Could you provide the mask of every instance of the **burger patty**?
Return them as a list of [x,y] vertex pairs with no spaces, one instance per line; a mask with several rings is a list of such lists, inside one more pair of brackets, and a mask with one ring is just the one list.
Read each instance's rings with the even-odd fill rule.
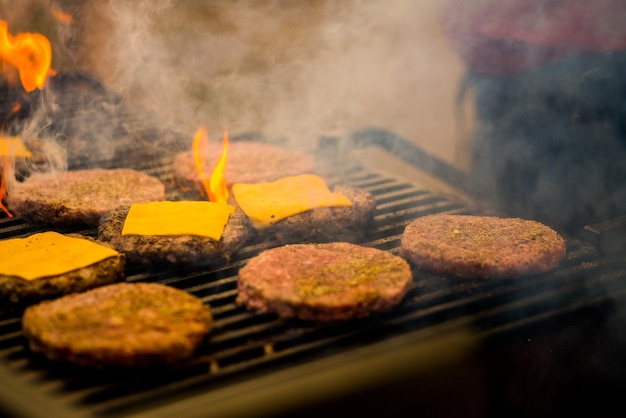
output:
[[45,301],[27,308],[22,319],[22,330],[32,351],[45,354],[49,359],[66,361],[86,366],[101,367],[111,366],[136,367],[179,363],[191,359],[212,326],[212,315],[209,307],[196,297],[185,292],[165,285],[149,283],[120,283],[97,288],[83,293],[68,295],[52,301]]
[[13,303],[33,303],[41,300],[59,297],[71,293],[80,292],[100,286],[109,284],[124,280],[125,258],[124,254],[120,254],[82,268],[76,269],[63,274],[44,277],[33,280],[27,280],[12,276],[0,275],[0,301],[9,301]]
[[[237,183],[254,183],[274,181],[284,177],[313,172],[315,165],[313,157],[303,152],[263,143],[244,141],[246,142],[231,142],[229,146],[226,166],[225,177],[228,186]],[[186,186],[201,186],[200,179],[196,171],[192,150],[177,155],[173,162],[175,179],[180,184]],[[203,168],[206,175],[210,176],[221,155],[221,150],[214,152],[204,162]]]
[[402,258],[381,250],[343,242],[287,245],[267,250],[252,258],[239,272],[237,303],[244,305],[249,309],[267,313],[274,313],[283,318],[296,318],[324,322],[344,320],[365,317],[376,312],[388,311],[400,303],[407,291],[412,280],[412,274],[408,263]]
[[556,231],[545,225],[535,221],[516,218],[503,218],[488,216],[454,215],[441,214],[422,217],[412,222],[405,228],[401,240],[401,255],[409,260],[419,268],[437,273],[462,277],[491,278],[513,278],[524,275],[548,271],[557,267],[566,255],[565,241]]
[[176,236],[136,235],[122,236],[123,226],[130,207],[115,208],[102,217],[98,227],[98,240],[109,245],[126,255],[128,263],[151,266],[163,263],[179,264],[188,263],[216,263],[228,261],[231,255],[245,243],[251,232],[248,220],[241,210],[237,209],[230,217],[224,229],[221,239],[217,241],[207,237],[187,235]]
[[42,174],[34,174],[11,189],[7,197],[7,207],[16,214],[24,216],[37,223],[58,224],[67,224],[80,223],[96,225],[103,214],[115,207],[145,202],[165,200],[165,187],[159,179],[133,169],[86,169]]
[[313,209],[281,220],[272,225],[266,231],[271,234],[282,244],[293,243],[301,243],[343,241],[353,242],[362,237],[367,230],[366,226],[373,218],[376,207],[375,197],[369,192],[363,189],[344,186],[334,186],[333,192],[344,194],[353,204],[353,206],[327,207]]

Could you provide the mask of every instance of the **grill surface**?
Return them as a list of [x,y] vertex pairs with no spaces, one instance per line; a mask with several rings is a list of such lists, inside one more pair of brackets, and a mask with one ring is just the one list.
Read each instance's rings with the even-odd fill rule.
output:
[[[482,281],[448,278],[414,270],[414,282],[403,303],[391,312],[366,319],[326,325],[294,320],[280,320],[273,316],[249,312],[235,304],[237,273],[250,257],[278,244],[271,242],[252,241],[238,252],[228,264],[217,268],[199,265],[160,271],[130,270],[126,278],[130,282],[159,282],[190,292],[211,306],[215,319],[214,330],[193,363],[173,370],[119,371],[92,371],[69,365],[53,363],[28,351],[20,331],[20,311],[5,306],[0,309],[0,402],[16,414],[37,416],[43,413],[49,416],[124,415],[145,413],[154,416],[173,412],[170,406],[185,399],[214,393],[253,378],[366,349],[399,338],[411,338],[412,344],[421,341],[423,335],[455,330],[469,330],[473,336],[482,337],[604,303],[626,290],[626,263],[622,258],[597,254],[593,246],[577,239],[567,238],[567,258],[556,271],[512,281]],[[377,210],[372,228],[360,243],[398,254],[401,235],[407,223],[420,216],[436,213],[477,213],[464,203],[420,188],[413,184],[381,172],[374,172],[355,166],[332,175],[330,182],[339,182],[369,190],[377,198]],[[164,158],[136,168],[157,176],[168,185],[168,195],[172,200],[183,196],[171,182],[171,158]],[[25,236],[45,229],[27,223],[21,218],[0,218],[0,239]],[[210,413],[211,406],[207,397],[200,405],[205,413]],[[71,230],[94,236],[96,230]]]

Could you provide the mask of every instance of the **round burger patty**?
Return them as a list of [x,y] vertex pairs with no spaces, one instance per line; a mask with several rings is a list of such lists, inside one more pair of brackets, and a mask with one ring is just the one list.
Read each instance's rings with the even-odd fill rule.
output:
[[296,318],[324,322],[365,317],[375,312],[387,311],[399,304],[406,293],[412,280],[412,274],[408,263],[402,258],[381,250],[343,242],[287,245],[267,250],[252,258],[239,272],[237,303],[245,305],[249,309],[267,313],[274,313],[283,318]]
[[419,268],[437,273],[463,277],[492,278],[513,278],[523,275],[544,272],[556,268],[565,256],[566,250],[565,241],[556,231],[545,225],[535,221],[516,218],[504,218],[489,216],[455,215],[440,214],[422,217],[412,222],[405,228],[401,240],[401,255],[411,261]]
[[[313,172],[315,165],[313,157],[307,153],[274,145],[255,142],[243,141],[241,142],[230,142],[228,151],[225,178],[229,186],[235,183],[254,183],[274,181],[284,177]],[[174,161],[174,175],[177,182],[182,185],[200,185],[200,179],[196,171],[192,151],[187,151],[177,155]],[[207,176],[210,176],[221,155],[221,148],[214,147],[216,152],[211,154],[204,163],[203,169]]]
[[82,268],[76,269],[63,274],[44,277],[33,280],[26,280],[22,278],[12,276],[0,275],[0,301],[6,300],[16,303],[31,303],[46,299],[56,298],[70,293],[81,292],[100,286],[118,282],[124,280],[125,257],[122,253]]
[[102,367],[109,366],[140,367],[163,364],[173,364],[189,360],[212,328],[212,315],[209,307],[196,297],[185,292],[165,285],[149,283],[120,283],[102,287],[78,294],[68,295],[52,301],[46,301],[26,308],[22,320],[22,329],[32,351],[45,354],[49,359],[67,361],[87,366]]
[[165,262],[176,264],[201,262],[206,263],[227,261],[232,253],[241,247],[249,237],[251,230],[247,218],[239,208],[231,215],[224,229],[221,239],[217,241],[207,237],[187,235],[176,236],[136,235],[122,236],[123,226],[130,207],[115,208],[102,217],[98,229],[98,240],[125,254],[129,264],[151,265]]
[[103,214],[115,207],[137,203],[165,200],[165,187],[160,180],[142,172],[130,169],[86,169],[42,174],[34,174],[11,189],[7,199],[8,208],[16,214],[24,216],[37,223],[63,224],[82,223],[96,225]]
[[270,226],[268,232],[272,233],[281,244],[298,243],[344,241],[352,242],[363,236],[367,230],[366,226],[373,218],[376,207],[375,197],[369,192],[363,189],[345,186],[334,186],[333,192],[343,193],[353,204],[352,206],[316,208],[281,220]]

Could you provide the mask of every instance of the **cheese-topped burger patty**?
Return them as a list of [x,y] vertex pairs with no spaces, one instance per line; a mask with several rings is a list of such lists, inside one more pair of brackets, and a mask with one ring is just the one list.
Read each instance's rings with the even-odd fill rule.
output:
[[[9,301],[13,303],[28,304],[69,294],[121,281],[125,279],[125,258],[124,254],[103,247],[95,242],[92,238],[74,234],[63,235],[52,232],[31,235],[23,239],[12,239],[0,241],[0,248],[6,258],[0,267],[0,301]],[[20,244],[19,248],[12,250],[12,244]],[[101,256],[95,257],[98,251],[103,251]],[[11,251],[19,251],[12,255]]]
[[[312,156],[304,152],[275,145],[249,141],[240,142],[231,142],[229,146],[225,176],[228,187],[235,183],[253,183],[273,181],[288,176],[312,172],[316,166]],[[175,180],[181,185],[203,187],[196,170],[192,151],[186,151],[177,155],[173,163]],[[215,152],[208,155],[204,161],[203,170],[209,176],[212,172],[221,156],[221,148],[215,147]]]
[[97,225],[99,220],[107,211],[119,206],[129,205],[135,203],[165,200],[165,187],[160,180],[142,172],[130,169],[86,169],[42,174],[34,174],[11,189],[7,197],[7,207],[15,214],[24,216],[37,223],[60,224],[69,224],[80,223]]
[[51,301],[45,301],[27,308],[22,319],[22,329],[32,351],[45,354],[49,359],[66,361],[93,367],[117,366],[122,367],[143,367],[157,365],[169,365],[187,361],[192,358],[212,326],[212,315],[209,307],[198,298],[181,290],[160,284],[146,283],[120,283],[102,287],[78,294],[73,294]]
[[563,237],[550,227],[535,221],[516,218],[504,218],[488,216],[456,215],[440,214],[419,218],[407,225],[401,239],[401,256],[405,257],[419,268],[437,273],[463,277],[490,278],[514,278],[522,275],[545,272],[556,268],[565,257],[566,247]]
[[283,318],[295,318],[324,322],[366,317],[376,312],[388,311],[400,303],[412,282],[412,274],[408,263],[403,259],[385,251],[343,242],[287,245],[267,250],[252,258],[239,272],[237,303],[244,305],[249,309],[267,313],[274,313]]
[[110,211],[101,219],[98,229],[98,240],[107,244],[126,255],[128,264],[135,265],[157,266],[164,263],[178,264],[195,263],[218,263],[228,261],[231,255],[244,244],[250,235],[251,231],[248,220],[240,210],[236,210],[229,218],[219,240],[207,237],[187,234],[183,235],[121,235],[130,207],[121,207]]
[[281,220],[268,227],[267,232],[271,234],[282,244],[295,243],[319,243],[337,241],[355,242],[367,232],[367,224],[372,221],[376,207],[376,201],[373,195],[366,190],[347,186],[335,186],[332,191],[341,193],[352,202],[352,206],[344,206],[316,208]]
[[362,237],[367,225],[373,218],[376,207],[376,200],[370,192],[359,188],[337,185],[331,190],[322,177],[312,174],[285,177],[274,182],[252,183],[248,184],[240,183],[232,185],[232,195],[237,204],[250,219],[255,229],[261,233],[272,236],[282,243],[299,243],[345,241],[353,242]]

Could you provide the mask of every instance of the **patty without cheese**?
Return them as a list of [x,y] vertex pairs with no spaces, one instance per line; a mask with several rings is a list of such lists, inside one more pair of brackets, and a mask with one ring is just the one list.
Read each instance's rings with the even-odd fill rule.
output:
[[[301,151],[264,143],[247,141],[231,142],[229,146],[225,176],[228,187],[235,183],[257,183],[274,181],[284,177],[313,172],[315,165],[313,157]],[[192,151],[186,151],[177,155],[173,163],[174,176],[179,185],[202,187],[200,178],[196,171]],[[221,148],[215,147],[216,152],[211,155],[205,162],[203,169],[206,175],[210,176],[221,155]]]
[[565,257],[566,247],[563,237],[550,227],[535,221],[516,218],[504,218],[488,216],[438,214],[419,218],[407,225],[402,235],[400,255],[408,259],[419,268],[437,273],[461,277],[490,278],[514,278],[522,275],[545,272],[556,268]]
[[388,311],[400,303],[410,286],[412,275],[409,265],[404,259],[383,250],[342,242],[314,244],[293,244],[266,250],[251,259],[239,272],[237,303],[244,305],[249,309],[266,313],[275,313],[281,317],[326,322],[366,317],[376,312]]
[[28,218],[33,222],[48,224],[84,224],[97,225],[100,218],[108,211],[116,207],[138,203],[165,200],[165,187],[159,179],[142,172],[130,169],[87,169],[43,174],[34,174],[10,190],[7,199],[7,205],[10,211]]
[[32,351],[45,354],[49,359],[65,361],[91,367],[141,367],[176,364],[190,360],[212,327],[212,316],[210,307],[194,296],[176,288],[154,283],[120,283],[94,289],[83,293],[70,295],[51,301],[45,301],[27,308],[22,319],[22,330]]

